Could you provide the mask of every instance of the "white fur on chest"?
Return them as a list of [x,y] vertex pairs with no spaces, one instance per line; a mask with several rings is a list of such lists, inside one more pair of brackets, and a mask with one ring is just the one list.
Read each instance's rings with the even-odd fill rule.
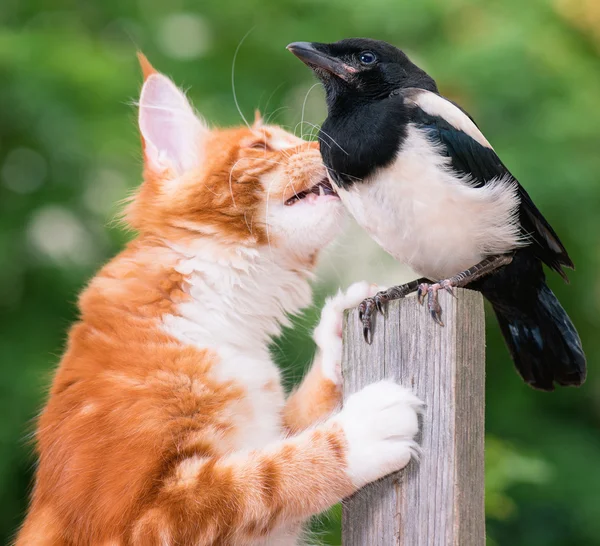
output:
[[347,190],[338,189],[343,202],[359,223],[386,251],[421,275],[436,280],[453,275],[479,262],[487,255],[506,252],[519,245],[519,230],[517,214],[519,201],[515,188],[510,180],[501,179],[492,181],[480,188],[473,187],[468,178],[459,178],[449,167],[449,159],[438,153],[423,130],[409,125],[407,138],[399,155],[390,166],[380,170],[370,178],[355,184]]
[[311,302],[311,292],[304,273],[297,271],[293,272],[262,256],[252,249],[238,249],[234,252],[224,253],[222,249],[212,247],[199,249],[187,256],[181,248],[176,250],[183,254],[176,268],[187,279],[183,287],[190,297],[188,301],[178,305],[176,313],[163,316],[163,329],[182,343],[201,349],[207,349],[216,354],[217,360],[210,372],[213,377],[222,382],[232,382],[244,388],[245,396],[229,409],[233,432],[228,437],[228,448],[237,450],[258,448],[282,437],[281,411],[284,404],[284,393],[281,386],[279,370],[270,357],[268,346],[271,336],[279,334],[280,324],[287,324],[286,312],[293,313]]
[[232,416],[236,431],[233,437],[234,442],[233,449],[253,449],[262,447],[282,437],[282,423],[281,419],[282,411],[285,401],[283,389],[280,382],[280,374],[278,369],[266,352],[262,355],[245,354],[223,347],[217,351],[219,361],[211,372],[212,376],[224,382],[233,381],[244,388],[245,395],[238,405],[236,414]]

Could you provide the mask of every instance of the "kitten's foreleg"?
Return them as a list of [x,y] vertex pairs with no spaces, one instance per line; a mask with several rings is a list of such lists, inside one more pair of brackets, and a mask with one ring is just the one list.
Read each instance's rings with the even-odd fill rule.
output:
[[288,398],[284,412],[284,424],[289,432],[297,433],[326,418],[339,408],[341,403],[341,389],[342,331],[344,310],[358,306],[361,301],[379,292],[382,288],[364,281],[352,284],[345,292],[340,291],[334,296],[327,299],[322,310],[320,320],[312,335],[317,347],[317,352],[311,368],[300,385]]
[[293,525],[321,512],[368,483],[406,466],[417,449],[414,437],[418,429],[418,412],[422,404],[410,391],[390,381],[383,381],[369,386],[347,398],[343,410],[320,425],[291,438],[274,443],[261,450],[235,453],[222,457],[191,456],[182,460],[160,479],[162,483],[134,526],[131,545],[156,544],[158,539],[169,537],[168,544],[187,544],[242,543],[266,536],[279,527]]

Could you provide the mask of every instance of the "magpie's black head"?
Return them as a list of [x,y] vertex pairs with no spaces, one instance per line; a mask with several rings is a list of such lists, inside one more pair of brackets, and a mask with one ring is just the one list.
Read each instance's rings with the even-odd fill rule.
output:
[[325,87],[328,103],[334,102],[341,95],[361,96],[367,99],[376,99],[388,96],[393,89],[415,87],[437,92],[437,87],[433,79],[409,60],[401,50],[386,42],[361,38],[351,38],[328,44],[322,43],[296,42],[286,46],[289,50],[314,71]]

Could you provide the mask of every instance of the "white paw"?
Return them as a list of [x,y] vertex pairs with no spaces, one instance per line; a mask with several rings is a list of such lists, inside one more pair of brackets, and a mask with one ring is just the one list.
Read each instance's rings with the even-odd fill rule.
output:
[[313,338],[321,351],[322,357],[321,363],[323,375],[336,384],[341,384],[342,335],[343,315],[345,310],[356,307],[366,298],[372,296],[383,288],[365,281],[353,283],[345,292],[340,291],[334,296],[327,299],[322,310],[320,321],[313,334]]
[[365,281],[360,281],[350,285],[344,293],[340,289],[336,295],[326,299],[321,314],[321,319],[313,334],[313,339],[321,351],[321,365],[324,376],[340,386],[342,380],[342,325],[344,318],[344,311],[358,306],[361,301],[374,295],[384,288]]
[[423,404],[411,391],[391,381],[386,380],[369,385],[347,399],[342,410],[334,419],[343,427],[348,444],[347,472],[354,485],[359,488],[388,474],[400,470],[408,464],[412,456],[418,454],[418,444],[413,440],[418,431],[418,413],[422,410]]

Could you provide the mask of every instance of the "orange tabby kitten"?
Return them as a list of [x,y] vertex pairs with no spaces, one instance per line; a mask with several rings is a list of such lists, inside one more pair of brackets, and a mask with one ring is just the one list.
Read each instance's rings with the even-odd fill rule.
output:
[[39,462],[30,510],[16,541],[18,545],[84,546],[168,545],[299,545],[302,522],[368,483],[408,464],[414,447],[419,401],[408,391],[390,382],[376,383],[350,397],[339,412],[342,309],[353,306],[377,289],[362,282],[327,302],[314,336],[320,351],[303,384],[285,401],[279,373],[269,354],[268,343],[286,321],[286,314],[296,312],[312,301],[308,281],[319,250],[338,232],[342,208],[329,186],[316,144],[305,142],[279,128],[256,121],[255,126],[212,131],[194,113],[184,94],[166,77],[158,73],[142,58],[146,78],[139,103],[139,123],[144,149],[144,181],[127,211],[127,219],[140,235],[100,271],[80,297],[80,321],[74,325],[37,432]]

